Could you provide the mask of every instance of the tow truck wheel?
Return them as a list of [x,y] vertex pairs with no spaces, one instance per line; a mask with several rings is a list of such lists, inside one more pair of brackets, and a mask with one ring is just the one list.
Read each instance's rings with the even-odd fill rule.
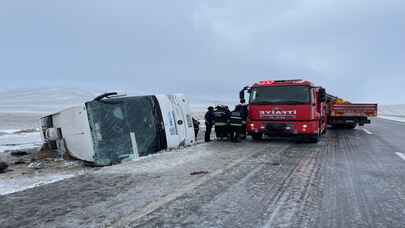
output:
[[320,134],[315,135],[311,136],[308,138],[308,142],[311,143],[318,143],[319,142]]
[[314,137],[310,137],[309,142],[312,143],[318,143],[319,141],[319,136],[312,136]]
[[347,124],[346,127],[348,129],[352,129],[356,128],[357,124]]
[[262,140],[263,136],[263,134],[261,133],[256,133],[252,134],[253,141],[254,140],[258,141]]

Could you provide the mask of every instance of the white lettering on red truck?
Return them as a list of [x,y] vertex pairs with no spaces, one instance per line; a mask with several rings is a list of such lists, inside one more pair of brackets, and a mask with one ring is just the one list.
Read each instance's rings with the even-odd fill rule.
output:
[[288,119],[295,118],[297,114],[297,111],[295,110],[268,110],[264,111],[259,111],[259,114],[260,118],[267,119]]

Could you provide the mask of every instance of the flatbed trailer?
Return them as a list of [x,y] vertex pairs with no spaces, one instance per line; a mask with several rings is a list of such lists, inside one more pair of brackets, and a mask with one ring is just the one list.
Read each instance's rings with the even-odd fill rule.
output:
[[337,127],[354,128],[358,125],[362,126],[366,124],[370,124],[371,122],[370,118],[377,116],[378,112],[378,105],[374,103],[352,103],[344,101],[343,100],[330,95],[328,95],[328,124],[333,127]]

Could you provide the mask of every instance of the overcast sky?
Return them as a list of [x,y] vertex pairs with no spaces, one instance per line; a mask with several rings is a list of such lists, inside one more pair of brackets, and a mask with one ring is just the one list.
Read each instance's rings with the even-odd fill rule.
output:
[[405,0],[256,0],[200,1],[184,0],[138,1],[130,0],[110,1],[102,0],[86,1],[82,0],[52,1],[11,0],[0,2],[0,87],[4,89],[35,87],[66,87],[108,90],[113,89],[159,93],[182,92],[195,97],[236,97],[239,89],[258,80],[273,79],[305,78],[325,87],[332,93],[354,101],[375,101],[388,104],[405,103]]

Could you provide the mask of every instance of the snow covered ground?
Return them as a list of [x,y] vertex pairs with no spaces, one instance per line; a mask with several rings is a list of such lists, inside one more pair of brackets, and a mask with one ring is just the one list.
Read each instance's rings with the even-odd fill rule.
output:
[[[28,151],[37,151],[33,148],[39,148],[42,144],[39,130],[40,118],[46,114],[56,112],[68,107],[79,104],[84,101],[91,99],[95,97],[95,93],[88,91],[76,89],[50,88],[30,89],[0,90],[0,129],[0,159],[8,163],[11,171],[6,173],[0,174],[0,195],[4,195],[47,184],[52,183],[76,176],[84,170],[80,165],[75,165],[74,168],[65,166],[65,162],[56,162],[50,161],[45,163],[45,167],[37,170],[29,167],[31,157],[30,155],[20,158],[11,157],[7,151],[21,150]],[[16,166],[15,162],[21,159],[25,162]]]
[[[60,181],[65,179],[74,177],[81,174],[85,168],[77,166],[72,170],[67,170],[62,164],[61,166],[54,162],[47,163],[47,167],[38,171],[28,167],[30,162],[26,157],[26,164],[18,165],[13,165],[17,158],[12,158],[7,151],[22,150],[31,150],[34,148],[38,148],[42,145],[39,128],[39,119],[47,114],[56,112],[92,99],[103,92],[88,91],[79,89],[57,88],[43,88],[41,89],[30,89],[0,90],[0,95],[2,98],[0,101],[0,160],[6,161],[14,171],[0,175],[0,195],[8,194],[43,185]],[[237,99],[233,100],[197,98],[189,97],[191,100],[191,107],[197,119],[202,119],[207,107],[223,104],[228,105],[232,108],[238,103]],[[172,162],[183,163],[187,160],[175,158]],[[125,165],[110,169],[111,171],[119,169],[127,166]],[[126,93],[129,95],[142,95],[142,93]],[[203,120],[201,120],[201,130],[204,128]],[[154,166],[162,168],[162,164],[159,163]],[[158,154],[156,156],[172,156]],[[152,159],[152,157],[148,157],[140,159]],[[195,155],[201,155],[199,152]]]
[[97,93],[90,91],[78,89],[58,88],[41,88],[37,89],[26,89],[0,90],[0,153],[9,150],[29,149],[31,148],[40,146],[41,142],[40,134],[38,129],[40,118],[46,114],[56,112],[68,107],[76,105],[93,98],[97,95]]
[[40,147],[41,143],[41,139],[39,129],[17,130],[19,129],[6,129],[4,130],[0,129],[0,153],[10,150],[20,150],[29,149],[37,147]]
[[1,179],[0,177],[0,195],[4,195],[11,194],[17,192],[24,191],[24,190],[33,188],[47,184],[54,183],[69,178],[76,176],[75,174],[44,174],[46,175],[26,176],[20,176],[16,178],[10,179]]
[[401,105],[383,105],[379,107],[379,117],[382,118],[395,121],[405,122],[405,104]]
[[[40,186],[57,182],[81,175],[91,173],[110,174],[117,173],[115,174],[133,173],[135,169],[140,172],[157,172],[166,169],[170,169],[176,166],[184,166],[193,161],[195,161],[207,155],[203,145],[200,144],[194,147],[182,148],[175,150],[165,151],[122,163],[121,164],[109,167],[104,167],[98,170],[81,166],[79,161],[59,161],[48,169],[44,169],[39,173],[34,170],[29,174],[20,175],[16,174],[9,176],[0,176],[0,195],[6,195],[22,191]],[[157,161],[151,162],[152,158]]]
[[401,122],[405,122],[405,116],[399,116],[401,117],[395,116],[391,116],[381,115],[378,117],[385,119],[395,121]]

